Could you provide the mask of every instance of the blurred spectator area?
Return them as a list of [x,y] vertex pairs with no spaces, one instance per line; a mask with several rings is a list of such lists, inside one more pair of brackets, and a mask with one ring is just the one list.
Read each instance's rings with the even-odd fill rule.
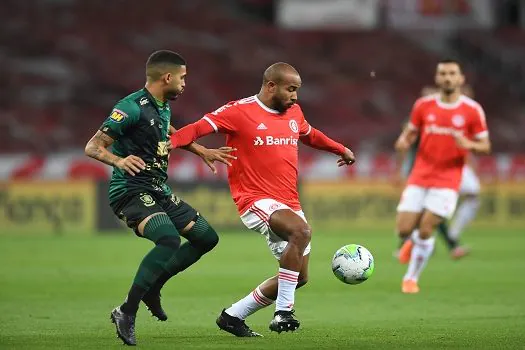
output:
[[[0,153],[27,152],[43,154],[82,147],[99,126],[118,99],[144,86],[144,61],[153,50],[165,48],[180,52],[188,61],[187,91],[173,106],[173,122],[177,127],[191,122],[227,102],[258,93],[263,70],[274,61],[286,61],[297,67],[303,78],[300,102],[311,124],[357,149],[361,145],[370,146],[375,150],[390,150],[399,130],[422,86],[432,82],[435,62],[440,56],[427,51],[400,33],[381,30],[365,32],[313,32],[287,31],[271,26],[268,21],[271,16],[267,1],[232,1],[176,0],[151,0],[147,2],[131,0],[39,0],[3,0],[0,13],[0,68],[3,84],[0,94]],[[503,51],[516,62],[512,69],[523,69],[525,34],[519,31],[499,33],[467,33],[453,39],[458,51],[471,58],[467,61],[466,70],[486,110],[494,142],[500,152],[524,150],[524,140],[508,134],[525,128],[523,99],[519,99],[519,87],[512,84],[514,71],[504,71],[507,62],[500,61],[497,69],[478,60],[480,52],[488,59]],[[261,16],[244,15],[247,9],[261,8]],[[371,71],[377,76],[371,79]]]

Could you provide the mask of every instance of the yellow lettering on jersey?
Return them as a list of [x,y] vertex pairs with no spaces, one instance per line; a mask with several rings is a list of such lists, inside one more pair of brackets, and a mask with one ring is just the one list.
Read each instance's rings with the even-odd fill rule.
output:
[[157,155],[161,156],[165,156],[169,154],[168,146],[168,142],[164,141],[160,141],[159,143],[158,141]]
[[127,115],[123,112],[119,110],[115,109],[111,112],[110,119],[118,123],[122,122],[125,118]]

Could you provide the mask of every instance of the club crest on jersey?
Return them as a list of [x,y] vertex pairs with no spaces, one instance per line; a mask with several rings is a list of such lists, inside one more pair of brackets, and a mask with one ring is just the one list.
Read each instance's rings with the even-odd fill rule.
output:
[[290,120],[289,125],[290,129],[295,133],[298,133],[299,131],[298,123],[294,120]]
[[111,112],[110,118],[111,120],[117,123],[121,123],[127,116],[127,114],[122,111],[118,109],[113,109],[112,114]]
[[142,193],[144,194],[141,194],[140,199],[144,204],[147,208],[148,207],[155,205],[155,201],[152,196],[146,193]]
[[270,205],[269,209],[270,211],[274,211],[278,209],[281,205],[280,203],[274,203]]
[[427,121],[429,122],[433,122],[437,119],[436,118],[434,114],[429,114],[427,117]]
[[461,115],[454,115],[452,118],[452,124],[456,127],[462,127],[465,123],[465,118]]

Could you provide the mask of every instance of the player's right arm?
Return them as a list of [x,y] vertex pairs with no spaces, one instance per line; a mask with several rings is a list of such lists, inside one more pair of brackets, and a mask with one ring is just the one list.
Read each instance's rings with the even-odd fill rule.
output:
[[171,142],[174,147],[183,147],[188,145],[201,137],[214,133],[222,133],[226,134],[235,132],[237,123],[234,121],[237,117],[235,103],[231,102],[210,113],[206,114],[203,118],[196,122],[188,125],[176,131],[171,137]]
[[412,145],[416,142],[422,123],[421,103],[418,99],[415,104],[412,110],[409,123],[405,127],[400,135],[396,141],[395,146],[396,151],[399,152],[406,153]]
[[90,157],[104,163],[121,169],[133,176],[145,168],[145,164],[143,160],[136,156],[132,155],[122,158],[114,154],[108,150],[115,140],[122,136],[126,130],[137,122],[139,115],[138,106],[134,106],[128,102],[120,102],[113,110],[110,115],[93,137],[88,142],[85,147],[85,154]]

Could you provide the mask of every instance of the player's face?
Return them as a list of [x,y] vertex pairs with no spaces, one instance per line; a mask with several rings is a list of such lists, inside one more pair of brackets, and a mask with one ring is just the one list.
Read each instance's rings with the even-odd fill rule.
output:
[[166,74],[164,78],[165,86],[165,91],[164,93],[166,98],[170,100],[175,100],[179,95],[183,93],[185,86],[186,70],[186,66],[179,66],[171,72]]
[[437,66],[435,80],[436,84],[440,89],[440,90],[446,94],[451,94],[457,92],[461,87],[464,83],[464,77],[458,64],[454,63],[442,63]]
[[284,112],[295,104],[298,98],[298,90],[301,86],[301,81],[300,77],[296,74],[288,74],[279,84],[275,84],[271,90],[273,97],[272,97],[274,108],[280,112]]

